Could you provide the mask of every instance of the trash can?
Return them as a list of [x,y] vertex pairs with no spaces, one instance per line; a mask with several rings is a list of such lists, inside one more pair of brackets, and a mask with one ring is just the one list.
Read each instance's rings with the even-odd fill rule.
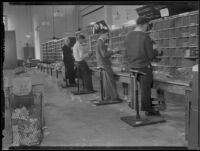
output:
[[13,84],[12,86],[8,88],[8,92],[9,108],[11,117],[12,135],[12,140],[13,146],[35,146],[40,145],[41,142],[43,137],[43,95],[42,91],[38,90],[37,89],[41,86],[37,85],[32,85],[31,83],[30,76],[29,78],[19,77],[21,78],[13,79]]

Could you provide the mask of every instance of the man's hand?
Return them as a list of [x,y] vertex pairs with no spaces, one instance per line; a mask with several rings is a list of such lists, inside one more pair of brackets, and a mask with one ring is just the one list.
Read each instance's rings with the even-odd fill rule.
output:
[[93,54],[93,52],[91,51],[88,53],[88,57],[91,57]]
[[161,48],[157,48],[158,54],[160,56],[164,55],[163,54],[163,52]]
[[121,71],[124,72],[128,72],[129,70],[128,66],[127,65],[123,65],[121,68]]

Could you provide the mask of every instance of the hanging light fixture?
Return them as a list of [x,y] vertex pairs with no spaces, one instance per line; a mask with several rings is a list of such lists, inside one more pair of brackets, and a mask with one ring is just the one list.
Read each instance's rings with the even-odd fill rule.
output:
[[42,26],[49,26],[50,24],[49,20],[48,22],[46,15],[47,17],[47,13],[45,11],[45,16],[43,21],[41,23]]
[[54,10],[54,14],[53,12],[54,17],[63,17],[65,15],[60,11],[62,10],[58,9],[55,11]]
[[25,36],[27,36],[25,37],[29,39],[31,36],[29,31],[28,33],[28,6],[26,6],[26,13],[27,25],[27,31]]
[[67,9],[65,7],[65,21],[66,19],[65,26],[65,30],[66,30],[65,34],[68,35],[69,34],[68,31],[68,27],[67,22],[68,24],[67,19]]
[[56,40],[54,27],[54,5],[53,7],[53,16],[52,14],[53,20],[53,35],[52,39],[55,40]]
[[120,15],[117,9],[115,16],[114,14],[113,18],[116,20],[119,20],[120,19]]
[[45,15],[45,18],[41,23],[42,26],[49,26],[50,24],[50,23],[47,19]]
[[54,5],[52,11],[53,11],[52,15],[53,19],[53,35],[52,39],[55,41],[59,38],[55,37],[55,29],[54,25],[55,27],[54,22]]
[[32,35],[33,34],[33,30],[31,29],[33,29],[32,22],[32,8],[31,5],[29,11],[30,11],[29,15],[30,13],[30,30],[29,34]]

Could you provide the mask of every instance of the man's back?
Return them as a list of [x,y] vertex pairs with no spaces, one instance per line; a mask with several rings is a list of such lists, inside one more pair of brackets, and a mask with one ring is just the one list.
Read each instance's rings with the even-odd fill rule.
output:
[[63,55],[64,59],[63,57],[64,62],[74,61],[72,60],[74,60],[73,55],[72,49],[68,46],[66,45],[64,45],[62,49],[63,53]]
[[149,36],[145,33],[141,31],[132,31],[126,36],[125,43],[125,51],[127,62],[129,68],[142,68],[148,66],[146,65],[150,65],[151,61],[154,57],[153,44]]

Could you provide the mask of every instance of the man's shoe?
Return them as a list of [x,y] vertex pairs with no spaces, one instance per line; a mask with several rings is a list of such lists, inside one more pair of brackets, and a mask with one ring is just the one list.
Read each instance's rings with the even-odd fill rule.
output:
[[124,101],[120,98],[118,98],[117,101],[122,102]]
[[128,101],[128,106],[132,109],[135,107],[131,105],[133,103],[129,102]]
[[69,87],[76,87],[76,84],[69,84]]
[[158,111],[146,111],[145,114],[147,116],[160,116],[160,112]]
[[60,87],[64,88],[68,88],[68,86],[61,85],[63,86]]

